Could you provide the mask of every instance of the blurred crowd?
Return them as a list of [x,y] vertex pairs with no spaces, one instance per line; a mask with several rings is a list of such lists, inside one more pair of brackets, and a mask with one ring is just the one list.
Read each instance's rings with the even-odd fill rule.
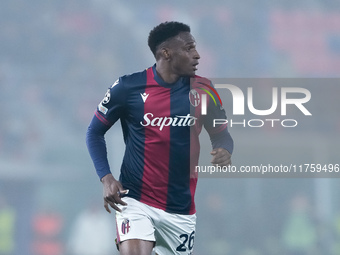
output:
[[[337,77],[340,72],[340,3],[332,0],[294,1],[176,1],[169,3],[152,1],[82,0],[34,0],[30,1],[13,0],[0,3],[0,24],[1,28],[0,57],[0,255],[102,255],[111,254],[113,240],[105,242],[101,252],[84,251],[82,246],[99,237],[99,233],[109,233],[114,227],[105,216],[98,212],[100,205],[92,203],[93,193],[100,202],[100,186],[85,147],[85,133],[96,106],[105,94],[107,88],[121,75],[137,71],[153,65],[154,60],[147,46],[148,32],[157,24],[166,20],[178,20],[189,24],[196,39],[201,58],[198,74],[209,77],[237,78],[254,77],[294,78],[326,78]],[[252,255],[329,255],[340,255],[340,204],[333,205],[332,210],[321,217],[318,212],[313,181],[297,181],[292,186],[292,181],[252,180],[202,180],[203,185],[216,188],[198,192],[199,219],[197,239],[195,254]],[[314,105],[313,112],[320,117],[309,130],[313,135],[325,129],[330,136],[337,135],[340,129],[339,119],[326,117],[323,106]],[[332,92],[317,88],[319,102],[336,102],[340,89],[336,88]],[[123,148],[123,142],[111,136],[115,148]],[[336,103],[329,114],[338,116]],[[335,180],[331,183],[335,194],[339,194]],[[114,163],[119,165],[119,157],[112,156]],[[279,195],[270,194],[276,188]],[[95,228],[96,235],[87,230]]]
[[[291,4],[269,4],[264,1],[250,4],[217,2],[193,4],[188,2],[175,5],[148,2],[142,3],[134,1],[127,3],[103,0],[67,1],[28,1],[16,0],[0,4],[0,19],[2,30],[0,45],[0,84],[1,88],[0,101],[1,110],[0,137],[0,151],[2,155],[18,158],[25,157],[40,161],[49,160],[48,154],[54,152],[63,154],[63,144],[67,143],[71,145],[80,141],[81,130],[86,126],[95,106],[102,97],[103,91],[121,75],[143,69],[154,64],[146,43],[148,32],[153,26],[164,20],[180,20],[191,25],[202,56],[199,73],[208,77],[276,77],[281,78],[304,77],[335,77],[340,71],[340,9],[332,8],[330,3],[315,1],[309,9],[301,9]],[[46,151],[41,156],[41,150]]]

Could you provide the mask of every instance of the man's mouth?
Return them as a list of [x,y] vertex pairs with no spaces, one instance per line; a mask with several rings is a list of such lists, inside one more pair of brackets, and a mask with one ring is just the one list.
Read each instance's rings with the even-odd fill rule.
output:
[[193,64],[194,71],[196,71],[198,69],[197,66],[199,63],[194,63],[196,64]]

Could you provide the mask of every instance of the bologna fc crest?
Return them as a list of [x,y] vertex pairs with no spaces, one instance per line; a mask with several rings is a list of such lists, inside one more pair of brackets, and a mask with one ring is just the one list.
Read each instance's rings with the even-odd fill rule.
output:
[[131,227],[130,225],[130,221],[128,219],[124,219],[124,220],[121,225],[121,230],[122,234],[127,234],[129,231]]
[[194,89],[191,89],[189,93],[189,100],[192,106],[197,107],[200,103],[200,97],[199,93]]

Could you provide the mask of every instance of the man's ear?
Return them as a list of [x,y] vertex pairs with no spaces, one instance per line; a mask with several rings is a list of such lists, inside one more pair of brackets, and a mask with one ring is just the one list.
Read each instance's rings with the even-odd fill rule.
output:
[[161,53],[163,57],[167,60],[171,59],[170,58],[170,53],[169,49],[164,47],[164,48],[161,49]]

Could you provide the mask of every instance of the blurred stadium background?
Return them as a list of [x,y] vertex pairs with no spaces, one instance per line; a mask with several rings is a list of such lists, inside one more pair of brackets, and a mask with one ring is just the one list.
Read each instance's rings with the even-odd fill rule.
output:
[[[96,106],[103,97],[107,88],[121,75],[143,69],[155,63],[146,43],[149,31],[161,21],[178,20],[189,24],[197,41],[201,59],[198,74],[206,77],[235,78],[323,78],[340,77],[340,2],[335,0],[273,1],[173,1],[167,3],[160,1],[58,0],[13,0],[0,3],[0,198],[0,255],[95,255],[118,254],[112,246],[113,240],[105,240],[99,233],[110,233],[114,227],[113,219],[107,224],[101,210],[102,187],[96,175],[85,146],[85,133]],[[195,240],[195,255],[304,255],[340,255],[340,192],[339,179],[311,178],[268,179],[254,178],[201,178],[199,182],[196,199],[198,208],[198,222]],[[231,130],[235,143],[234,163],[251,165],[266,157],[282,163],[293,161],[308,163],[316,159],[331,163],[339,163],[339,88],[333,87],[331,92],[321,88],[321,83],[319,88],[313,87],[318,96],[313,105],[313,120],[309,128],[288,132],[280,130],[269,134],[262,131],[237,128]],[[117,178],[124,147],[119,125],[115,125],[107,136],[111,164]],[[286,139],[292,139],[296,142],[291,144]],[[96,235],[87,234],[86,228]]]

